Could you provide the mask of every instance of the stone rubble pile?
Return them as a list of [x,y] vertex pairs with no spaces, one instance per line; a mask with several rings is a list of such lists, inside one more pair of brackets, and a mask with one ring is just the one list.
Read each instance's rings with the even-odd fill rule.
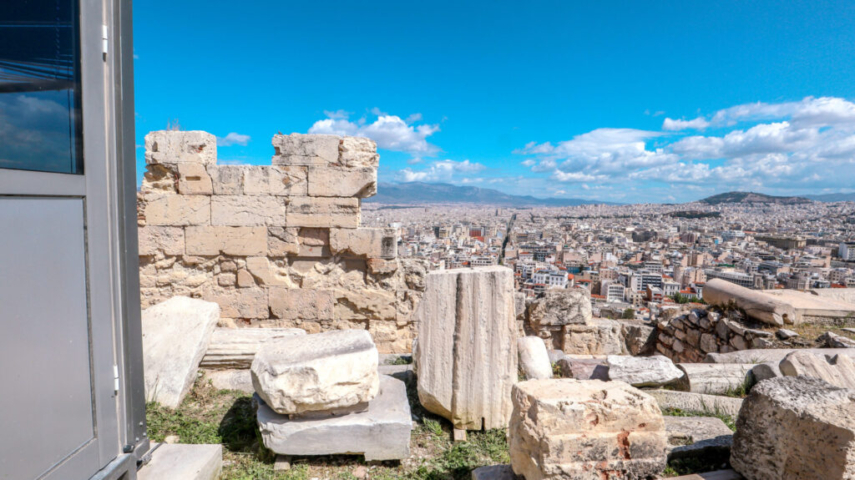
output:
[[383,353],[409,353],[415,327],[411,318],[424,286],[425,266],[418,260],[398,260],[395,229],[360,227],[360,201],[376,193],[379,159],[374,141],[362,138],[299,134],[274,136],[272,165],[217,165],[216,136],[200,131],[155,131],[145,136],[147,170],[138,197],[138,213],[141,293],[143,308],[178,295],[219,303],[222,327],[253,326],[303,329],[310,333],[342,329],[367,329]]
[[257,420],[264,446],[280,455],[364,454],[366,461],[403,459],[409,455],[409,440],[412,427],[411,414],[404,383],[391,377],[378,375],[379,354],[368,332],[361,330],[342,330],[309,335],[285,337],[264,345],[257,353],[251,367],[252,381],[255,390],[254,401],[257,407]]
[[725,316],[715,310],[695,309],[687,314],[657,323],[658,334],[656,345],[657,352],[670,358],[676,362],[687,363],[701,363],[707,354],[725,353],[744,350],[769,348],[773,345],[774,333],[765,330],[747,327],[736,311]]

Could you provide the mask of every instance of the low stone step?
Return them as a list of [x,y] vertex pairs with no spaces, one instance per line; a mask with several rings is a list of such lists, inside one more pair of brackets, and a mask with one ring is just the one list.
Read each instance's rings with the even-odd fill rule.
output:
[[645,392],[655,398],[661,408],[674,408],[689,412],[705,412],[713,414],[724,414],[732,416],[737,416],[744,400],[738,398],[728,397],[687,392],[659,389],[655,390],[645,390]]
[[304,330],[296,328],[216,328],[212,335],[206,352],[199,367],[213,369],[249,369],[255,355],[262,346],[269,342],[288,337],[307,334]]
[[154,444],[151,460],[137,472],[137,480],[217,480],[222,472],[222,445],[216,444]]

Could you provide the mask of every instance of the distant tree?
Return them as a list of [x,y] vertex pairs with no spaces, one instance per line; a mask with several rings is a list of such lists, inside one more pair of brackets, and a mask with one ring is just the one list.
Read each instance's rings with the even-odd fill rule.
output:
[[629,308],[625,309],[622,315],[622,319],[634,319],[635,317],[635,312],[633,308]]

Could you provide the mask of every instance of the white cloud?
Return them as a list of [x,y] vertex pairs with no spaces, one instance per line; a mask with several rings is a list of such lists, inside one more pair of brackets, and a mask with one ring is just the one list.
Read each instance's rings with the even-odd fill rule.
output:
[[412,121],[408,122],[395,115],[388,115],[375,108],[373,112],[379,116],[374,122],[368,123],[363,119],[355,122],[348,120],[348,113],[341,110],[334,112],[325,112],[328,118],[314,123],[307,133],[343,135],[367,137],[375,141],[379,148],[409,153],[415,156],[423,155],[432,156],[439,152],[439,148],[427,141],[428,137],[439,131],[439,126],[427,124],[414,125]]
[[698,130],[704,130],[709,126],[709,122],[702,117],[698,117],[692,120],[684,120],[667,118],[664,120],[662,128],[667,131],[677,131],[689,129]]
[[468,174],[481,172],[487,168],[484,165],[466,160],[462,161],[444,160],[432,162],[428,168],[421,170],[414,170],[408,168],[398,171],[396,175],[399,180],[407,182],[419,181],[426,182],[450,182],[454,178],[456,174]]
[[243,146],[247,145],[250,140],[250,136],[232,132],[223,137],[217,137],[217,146],[227,146],[238,145]]
[[[521,163],[535,173],[544,172],[552,182],[579,183],[583,189],[596,185],[621,185],[640,187],[645,196],[659,194],[664,198],[670,193],[649,182],[666,182],[678,189],[697,185],[717,189],[796,189],[798,194],[835,186],[839,188],[851,187],[851,178],[855,178],[855,103],[842,98],[826,97],[808,97],[795,102],[743,104],[720,110],[710,115],[687,120],[664,119],[661,132],[626,129],[601,128],[555,143],[530,143],[514,153],[530,156]],[[715,127],[716,135],[670,136],[669,131],[702,130]]]

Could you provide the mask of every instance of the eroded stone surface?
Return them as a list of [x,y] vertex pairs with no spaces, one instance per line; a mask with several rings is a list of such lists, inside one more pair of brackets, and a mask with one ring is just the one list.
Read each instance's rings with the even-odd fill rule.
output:
[[292,455],[364,454],[366,461],[403,459],[409,456],[409,445],[412,421],[405,385],[402,381],[384,375],[379,381],[379,393],[370,403],[366,412],[320,418],[298,418],[290,419],[273,411],[259,396],[255,397],[258,404],[257,419],[264,445],[277,454]]
[[518,339],[517,344],[520,362],[520,369],[527,380],[540,379],[548,379],[553,377],[553,373],[549,356],[542,338],[531,336]]
[[430,272],[425,279],[426,286],[425,293],[414,315],[418,330],[418,347],[414,353],[414,359],[417,365],[419,399],[427,410],[447,418],[459,429],[505,428],[512,409],[510,391],[517,378],[517,351],[513,293],[513,271],[505,267],[496,266]]
[[790,354],[781,361],[779,365],[780,372],[785,376],[791,377],[804,376],[820,379],[832,385],[844,388],[855,388],[855,363],[849,356],[837,355],[829,359],[823,356],[810,353],[797,351]]
[[370,334],[363,330],[340,330],[310,335],[288,336],[262,346],[256,355],[251,367],[253,384],[257,393],[271,409],[281,414],[296,414],[346,408],[369,402],[377,394],[379,382],[378,373],[378,353]]
[[640,357],[608,355],[609,379],[624,382],[637,387],[648,387],[663,386],[678,380],[683,376],[683,372],[675,366],[671,360],[664,356]]
[[754,480],[807,479],[825,479],[830,480],[855,478],[855,440],[855,391],[833,386],[821,380],[808,377],[782,377],[761,382],[753,388],[740,411],[732,446],[731,463],[734,469],[747,478]]
[[665,467],[667,440],[663,418],[654,398],[622,382],[581,381],[565,379],[527,381],[517,384],[513,390],[514,408],[509,427],[509,451],[514,472],[528,480],[557,479],[600,480],[604,478],[615,479],[639,479],[657,477]]
[[219,318],[220,309],[217,304],[185,297],[173,297],[172,299],[144,310],[142,314],[142,326],[145,386],[147,401],[155,401],[168,408],[177,408],[196,379],[199,364],[208,346],[211,336]]
[[306,334],[305,330],[294,328],[243,328],[239,329],[219,328],[214,330],[206,352],[201,362],[200,366],[204,368],[233,369],[249,369],[256,354],[261,347],[268,343],[275,342],[287,337]]

